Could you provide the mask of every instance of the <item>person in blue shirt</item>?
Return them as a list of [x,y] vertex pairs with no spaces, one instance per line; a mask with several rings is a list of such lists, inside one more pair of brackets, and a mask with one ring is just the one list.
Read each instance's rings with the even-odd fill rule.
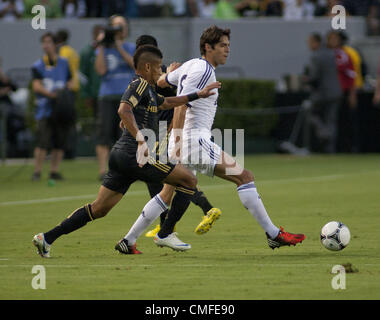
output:
[[99,166],[99,179],[102,179],[107,170],[107,166],[110,148],[121,135],[121,131],[119,127],[119,118],[117,111],[121,97],[135,73],[133,61],[133,55],[135,51],[135,44],[125,41],[128,36],[128,21],[122,16],[117,15],[109,17],[109,26],[120,30],[114,33],[114,41],[105,43],[105,32],[101,33],[98,38],[99,45],[96,53],[95,66],[95,70],[101,77],[101,83],[99,91],[97,141],[96,150]]
[[35,169],[31,180],[35,181],[40,180],[42,165],[46,157],[48,150],[51,149],[51,164],[50,179],[61,180],[62,176],[59,172],[59,166],[62,160],[69,126],[64,123],[59,123],[52,118],[53,107],[54,101],[57,97],[57,91],[64,88],[72,89],[73,85],[67,60],[58,56],[55,37],[52,33],[48,32],[41,36],[41,43],[44,56],[33,64],[32,69],[32,89],[35,94],[36,100],[36,106],[35,119],[37,123],[37,133],[36,146],[34,152]]

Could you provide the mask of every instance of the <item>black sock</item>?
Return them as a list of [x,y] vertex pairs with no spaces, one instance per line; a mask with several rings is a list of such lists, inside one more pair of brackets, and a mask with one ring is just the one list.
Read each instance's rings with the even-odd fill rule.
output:
[[86,222],[92,221],[93,219],[91,208],[91,204],[88,204],[83,207],[76,210],[69,216],[57,226],[44,234],[45,240],[48,244],[52,244],[57,238],[64,234],[70,233],[82,227],[88,223]]
[[209,202],[208,200],[202,191],[199,190],[198,189],[192,198],[191,201],[202,209],[204,213],[204,215],[206,215],[208,211],[212,209],[213,207]]
[[168,214],[168,211],[170,210],[165,210],[162,214],[161,212],[160,219],[160,226],[162,227],[166,218]]
[[180,220],[183,215],[190,204],[192,197],[196,191],[196,190],[186,188],[182,187],[176,188],[176,194],[173,199],[171,207],[163,224],[158,234],[159,238],[164,238],[173,232],[175,224]]

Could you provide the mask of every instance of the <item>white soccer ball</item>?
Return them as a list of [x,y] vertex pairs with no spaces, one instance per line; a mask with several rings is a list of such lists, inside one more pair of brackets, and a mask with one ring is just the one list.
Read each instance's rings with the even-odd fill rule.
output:
[[343,249],[349,244],[350,238],[350,232],[347,226],[340,222],[335,221],[331,221],[324,225],[321,231],[321,242],[324,247],[330,250],[334,251],[338,251]]

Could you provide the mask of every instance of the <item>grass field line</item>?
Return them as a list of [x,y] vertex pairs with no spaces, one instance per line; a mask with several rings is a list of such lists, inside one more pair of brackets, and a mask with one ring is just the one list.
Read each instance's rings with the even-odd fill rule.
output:
[[[326,175],[307,177],[301,177],[280,179],[262,180],[258,182],[259,185],[272,184],[279,184],[293,182],[313,182],[333,180],[350,176],[360,175],[368,173],[380,173],[380,170],[374,170],[372,171],[357,172],[348,174],[340,174]],[[0,202],[0,206],[25,205],[46,203],[87,199],[95,198],[97,194],[87,194],[83,195],[67,196],[60,197],[56,197],[36,199],[25,200],[13,201]],[[225,183],[223,184],[201,185],[199,189],[204,190],[224,188],[233,185],[230,183]],[[127,196],[139,195],[143,195],[147,194],[147,190],[141,190],[137,191],[131,191],[127,193]]]

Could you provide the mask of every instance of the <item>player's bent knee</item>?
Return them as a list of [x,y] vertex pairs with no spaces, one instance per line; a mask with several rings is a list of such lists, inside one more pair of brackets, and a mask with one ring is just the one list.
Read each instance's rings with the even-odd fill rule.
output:
[[196,176],[192,175],[189,178],[187,187],[194,189],[196,188],[198,181]]
[[112,209],[104,206],[99,205],[95,202],[91,204],[92,211],[92,215],[94,219],[98,219],[106,216],[108,212]]
[[244,169],[242,173],[239,178],[240,178],[241,181],[239,182],[242,184],[244,184],[254,181],[254,177],[251,171]]

